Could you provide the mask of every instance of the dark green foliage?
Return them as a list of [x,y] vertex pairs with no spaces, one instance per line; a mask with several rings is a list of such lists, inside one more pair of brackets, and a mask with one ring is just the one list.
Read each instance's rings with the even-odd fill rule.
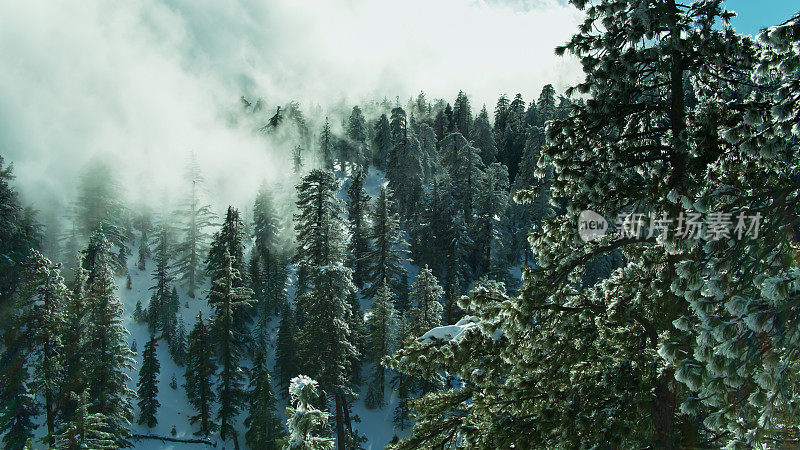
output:
[[270,381],[270,373],[266,366],[266,350],[263,346],[259,346],[249,372],[249,389],[247,393],[249,407],[248,416],[243,423],[247,428],[245,435],[246,442],[249,447],[254,449],[275,450],[279,448],[276,441],[282,434],[282,427],[276,415],[275,400]]
[[190,417],[189,422],[194,425],[199,422],[200,428],[195,434],[207,436],[216,430],[217,426],[212,417],[212,406],[216,399],[213,383],[213,377],[216,372],[216,368],[212,338],[210,329],[200,313],[192,330],[189,334],[186,355],[185,387],[188,400],[198,414]]
[[138,395],[139,417],[137,421],[138,424],[144,424],[150,428],[154,427],[157,423],[156,414],[161,402],[157,401],[158,391],[158,376],[160,372],[160,364],[157,358],[156,352],[157,340],[152,337],[146,344],[142,355],[143,359],[142,365],[139,370],[139,378],[137,384],[138,389],[137,393]]
[[365,193],[364,182],[366,178],[366,171],[359,168],[353,175],[348,191],[348,217],[350,237],[348,244],[349,267],[353,270],[353,282],[358,289],[362,288],[368,272],[368,253],[370,246],[367,218],[370,196]]

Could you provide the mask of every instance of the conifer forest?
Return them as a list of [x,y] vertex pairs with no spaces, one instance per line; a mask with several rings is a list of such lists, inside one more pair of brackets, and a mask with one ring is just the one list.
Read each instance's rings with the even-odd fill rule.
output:
[[0,449],[35,449],[613,449],[800,448],[800,6],[792,1],[694,0],[448,0],[292,2],[282,0],[70,1],[0,7]]

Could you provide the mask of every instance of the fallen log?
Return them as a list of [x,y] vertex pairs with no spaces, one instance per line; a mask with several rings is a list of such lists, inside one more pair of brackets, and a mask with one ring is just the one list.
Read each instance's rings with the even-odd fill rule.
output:
[[155,435],[149,434],[133,434],[131,438],[138,439],[150,439],[157,440],[180,443],[192,443],[203,444],[208,445],[212,447],[216,447],[216,442],[212,442],[210,439],[204,438],[196,438],[184,439],[172,437]]

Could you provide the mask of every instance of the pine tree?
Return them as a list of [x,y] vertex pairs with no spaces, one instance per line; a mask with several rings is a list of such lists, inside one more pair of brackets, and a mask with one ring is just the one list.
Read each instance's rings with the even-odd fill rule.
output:
[[39,226],[34,219],[33,215],[23,207],[18,194],[11,184],[14,178],[12,165],[6,165],[4,159],[0,155],[0,255],[4,255],[0,260],[0,333],[2,333],[13,305],[13,297],[21,278],[23,263],[27,258],[33,248],[37,248],[40,237]]
[[180,366],[184,365],[186,354],[186,350],[187,334],[182,315],[178,315],[177,325],[176,326],[175,331],[171,339],[168,343],[168,350],[174,361]]
[[188,400],[198,414],[189,418],[190,424],[200,423],[200,428],[195,434],[207,436],[216,430],[217,426],[212,417],[212,404],[217,400],[213,385],[213,377],[216,372],[216,367],[211,333],[201,313],[199,313],[195,324],[188,336],[188,340],[186,356],[185,387]]
[[163,332],[165,338],[170,341],[174,332],[176,321],[175,315],[179,309],[172,296],[172,291],[174,279],[172,268],[170,262],[172,254],[171,235],[170,230],[163,218],[159,225],[155,242],[156,244],[154,257],[155,267],[152,273],[152,278],[155,283],[150,289],[152,293],[147,309],[148,313],[148,326],[151,334],[158,332]]
[[146,270],[146,259],[152,257],[149,245],[150,241],[149,234],[153,227],[151,214],[149,208],[136,212],[133,222],[133,227],[140,232],[139,233],[138,261],[137,266],[140,271]]
[[498,163],[494,163],[486,169],[481,189],[476,197],[475,221],[472,233],[477,255],[476,255],[480,269],[480,273],[487,274],[499,281],[505,282],[509,281],[509,268],[511,260],[508,244],[510,238],[509,221],[507,212],[509,204],[509,188],[508,173],[506,167]]
[[472,130],[473,120],[471,109],[468,97],[463,91],[459,91],[458,95],[454,104],[453,111],[454,131],[458,131],[464,136],[470,136]]
[[247,393],[249,406],[248,415],[243,424],[248,428],[245,434],[246,444],[251,448],[270,450],[277,450],[278,446],[276,442],[282,431],[281,426],[275,414],[275,401],[270,380],[270,373],[266,366],[266,348],[259,346],[249,372],[249,389]]
[[175,269],[188,293],[189,298],[194,298],[196,289],[205,281],[206,274],[203,270],[203,258],[207,254],[209,236],[206,230],[213,224],[214,218],[210,205],[203,204],[201,198],[202,188],[204,180],[201,174],[196,158],[193,154],[186,171],[186,180],[191,186],[182,208],[177,214],[182,219],[180,240],[175,247]]
[[386,166],[386,159],[389,152],[392,147],[392,136],[389,121],[385,113],[379,118],[374,125],[374,134],[372,145],[372,162],[375,167],[379,169],[384,169]]
[[64,432],[56,436],[55,448],[63,450],[78,450],[85,449],[110,450],[119,448],[114,435],[107,431],[108,427],[107,418],[101,413],[88,413],[95,406],[89,402],[87,392],[83,391],[80,395],[74,395],[73,399],[77,405],[76,410],[64,427]]
[[348,246],[349,264],[353,271],[353,282],[358,289],[362,288],[367,274],[367,256],[370,245],[368,231],[367,214],[369,210],[369,203],[370,197],[364,188],[366,173],[363,169],[358,169],[353,175],[348,191],[348,217],[350,237]]
[[468,135],[472,144],[480,150],[481,159],[486,166],[497,161],[497,150],[493,131],[485,105],[476,118],[471,129],[471,134]]
[[44,411],[47,430],[45,441],[48,445],[53,445],[56,425],[59,393],[63,379],[64,349],[62,338],[65,320],[64,311],[69,300],[69,293],[60,274],[59,266],[53,264],[39,252],[34,250],[26,263],[26,270],[17,303],[18,319],[21,333],[18,337],[19,341],[11,345],[25,345],[27,354],[26,362],[32,369],[30,384],[31,391],[41,399],[41,407]]
[[290,380],[299,374],[298,369],[297,355],[296,330],[292,311],[288,304],[283,306],[276,342],[275,369],[278,376],[277,385],[284,390],[288,388]]
[[394,295],[384,280],[367,314],[366,327],[366,339],[369,359],[374,365],[371,389],[378,393],[378,397],[373,399],[374,403],[370,402],[370,407],[381,407],[385,405],[384,394],[386,383],[385,367],[381,364],[383,357],[387,356],[393,351],[394,343],[393,335],[398,323],[397,313],[394,304]]
[[157,401],[158,391],[158,376],[160,372],[160,365],[156,353],[157,340],[152,336],[145,346],[143,353],[143,361],[139,372],[138,389],[138,395],[139,417],[137,421],[138,424],[144,424],[150,428],[154,427],[157,423],[156,414],[161,402]]
[[26,348],[22,345],[25,341],[23,332],[19,326],[9,326],[3,332],[3,351],[0,355],[0,430],[3,434],[2,441],[5,449],[24,449],[32,437],[35,427],[33,421],[39,413],[34,395],[28,388],[30,372],[25,361]]
[[307,376],[299,375],[291,380],[289,390],[292,406],[286,407],[287,423],[290,432],[286,448],[294,450],[322,450],[334,448],[334,439],[317,436],[326,426],[328,419],[328,412],[313,407],[318,395],[317,382]]
[[319,138],[320,156],[322,160],[323,166],[326,170],[333,170],[334,164],[334,141],[328,118],[327,116]]
[[393,109],[390,125],[392,136],[393,145],[386,158],[386,177],[399,202],[399,213],[405,218],[409,218],[414,206],[422,196],[422,181],[424,177],[424,170],[423,157],[418,139],[409,131],[405,111],[398,107]]
[[125,372],[133,368],[132,353],[126,343],[127,332],[122,323],[122,306],[119,299],[114,293],[116,289],[113,276],[109,241],[101,233],[95,233],[96,248],[85,256],[93,255],[93,260],[87,261],[88,281],[86,293],[88,306],[86,340],[86,353],[93,356],[85,361],[86,365],[83,369],[88,381],[88,392],[94,405],[93,410],[104,416],[108,425],[107,432],[114,436],[115,442],[121,446],[128,446],[129,426],[133,416],[130,400],[135,394],[127,387],[128,376]]
[[392,190],[388,186],[382,188],[374,203],[371,213],[371,220],[372,224],[368,236],[371,242],[371,247],[364,256],[368,264],[368,275],[366,281],[370,284],[364,291],[364,296],[374,297],[384,282],[396,291],[400,283],[402,275],[405,270],[402,265],[406,258],[408,244],[403,238],[398,215],[396,211],[395,203],[392,197]]
[[333,397],[336,411],[336,433],[340,448],[345,445],[345,397],[351,394],[348,381],[351,360],[356,354],[351,332],[346,321],[349,308],[347,299],[355,290],[351,280],[351,270],[345,267],[344,221],[341,216],[343,208],[340,201],[335,197],[339,184],[331,172],[313,170],[298,186],[298,213],[295,217],[297,234],[297,258],[299,265],[307,271],[310,283],[310,290],[297,300],[303,311],[305,321],[299,333],[298,339],[301,367],[311,371],[320,382],[325,392]]
[[212,323],[213,340],[217,350],[217,360],[219,364],[217,395],[220,405],[217,415],[220,425],[220,437],[224,440],[231,436],[236,443],[236,432],[233,422],[244,404],[245,400],[243,385],[243,376],[239,368],[240,360],[242,359],[246,336],[242,335],[236,325],[237,312],[251,305],[252,290],[241,285],[241,280],[233,258],[225,247],[222,257],[222,265],[217,271],[213,288],[208,291],[208,300],[215,310],[215,316]]
[[420,336],[430,329],[437,327],[441,325],[443,309],[442,304],[442,299],[444,291],[427,265],[420,270],[419,274],[411,287],[411,299],[413,305],[409,311],[409,334],[413,336]]

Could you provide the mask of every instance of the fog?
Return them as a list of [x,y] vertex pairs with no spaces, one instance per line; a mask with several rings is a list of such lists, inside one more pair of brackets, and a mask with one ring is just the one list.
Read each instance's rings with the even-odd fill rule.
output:
[[[248,203],[262,181],[282,180],[290,170],[290,149],[273,143],[253,131],[277,106],[296,99],[308,116],[316,104],[323,111],[333,105],[352,105],[368,99],[399,97],[402,103],[423,89],[429,99],[444,98],[452,102],[460,89],[469,94],[475,113],[485,103],[491,111],[498,95],[522,93],[526,101],[534,100],[544,83],[553,83],[559,91],[579,78],[580,69],[575,61],[554,56],[553,47],[567,41],[581,17],[575,9],[557,1],[490,2],[450,0],[397,2],[346,0],[319,2],[288,0],[142,0],[122,2],[106,0],[71,0],[44,2],[15,2],[0,0],[0,155],[14,164],[18,186],[25,199],[39,209],[72,201],[76,178],[89,161],[99,158],[109,163],[132,202],[176,198],[183,168],[191,152],[196,154],[215,205]],[[255,122],[241,119],[241,97],[262,98],[268,106]]]

